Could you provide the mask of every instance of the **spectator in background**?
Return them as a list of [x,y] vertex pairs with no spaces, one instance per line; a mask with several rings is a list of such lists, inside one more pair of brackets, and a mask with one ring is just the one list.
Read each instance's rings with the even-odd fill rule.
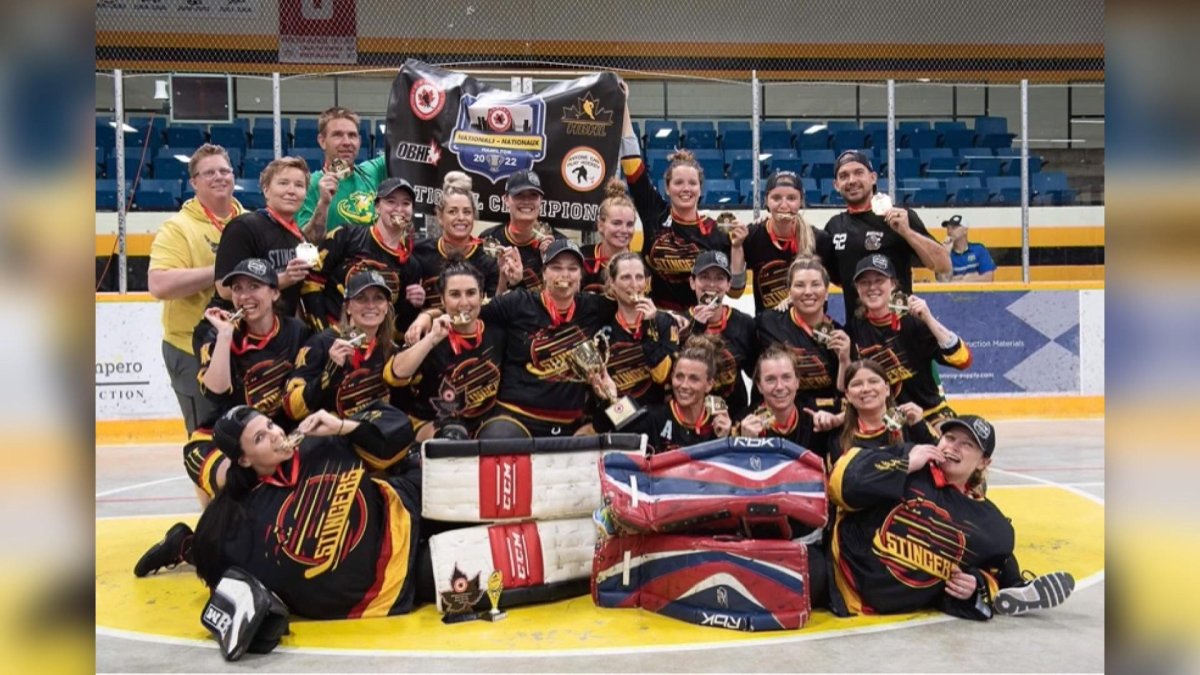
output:
[[221,146],[206,144],[196,150],[188,162],[190,184],[195,191],[195,197],[186,201],[178,213],[166,220],[155,235],[150,256],[148,283],[150,295],[163,302],[163,355],[173,389],[178,399],[188,435],[213,411],[213,406],[199,391],[197,376],[198,362],[192,343],[193,329],[201,319],[214,287],[214,265],[217,247],[226,224],[245,210],[233,196],[235,177],[228,154]]
[[[336,106],[323,111],[318,120],[318,142],[325,155],[323,169],[312,174],[303,206],[297,216],[297,220],[309,241],[319,245],[326,233],[347,224],[370,227],[375,221],[375,194],[379,185],[387,176],[387,158],[381,154],[355,165],[362,142],[359,131],[360,117],[348,108]],[[338,160],[347,167],[337,171],[332,165]]]
[[941,281],[983,282],[993,282],[996,267],[986,247],[982,244],[969,242],[967,225],[962,224],[962,215],[955,215],[940,224],[947,230],[948,238],[944,244],[950,252],[952,274],[939,274],[937,278]]
[[918,216],[911,209],[892,206],[881,214],[874,213],[872,201],[876,196],[877,176],[867,155],[857,150],[848,150],[840,154],[835,163],[835,186],[847,204],[846,210],[833,216],[824,227],[829,239],[818,243],[817,253],[826,264],[833,281],[842,287],[847,319],[852,316],[858,305],[858,295],[853,281],[856,265],[865,256],[878,253],[887,256],[894,266],[898,287],[907,294],[912,294],[912,255],[916,255],[924,266],[931,268],[935,274],[950,273],[949,253],[930,234]]

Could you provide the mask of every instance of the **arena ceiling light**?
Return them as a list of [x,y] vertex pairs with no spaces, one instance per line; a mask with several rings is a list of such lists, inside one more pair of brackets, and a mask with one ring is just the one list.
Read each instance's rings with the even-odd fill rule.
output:
[[186,155],[180,154],[176,154],[172,156],[180,162],[186,164],[190,162],[190,157]]
[[772,153],[760,153],[758,157],[759,161],[764,161],[772,157]]
[[[137,129],[126,123],[122,123],[122,129],[124,133],[132,133],[137,131]],[[116,123],[117,122],[113,121],[108,122],[109,126],[115,129],[116,127]]]
[[664,138],[668,137],[671,133],[672,129],[666,128],[660,128],[655,135],[656,138]]
[[803,134],[808,135],[813,134],[826,129],[828,125],[824,124],[814,124],[804,130]]

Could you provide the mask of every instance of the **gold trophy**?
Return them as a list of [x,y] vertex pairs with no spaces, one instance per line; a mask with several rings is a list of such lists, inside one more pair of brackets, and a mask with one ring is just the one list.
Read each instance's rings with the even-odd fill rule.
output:
[[330,171],[334,176],[340,180],[348,176],[353,169],[352,164],[339,157],[333,159],[330,163]]
[[896,290],[889,299],[888,304],[889,310],[895,312],[897,316],[902,317],[907,315],[909,310],[908,299],[905,293],[900,290]]
[[490,610],[485,614],[481,614],[480,618],[488,621],[495,622],[507,617],[507,612],[500,611],[498,603],[503,589],[503,578],[502,573],[498,570],[494,570],[487,579],[486,592],[488,598],[491,606]]
[[883,415],[883,420],[885,428],[891,432],[900,431],[905,425],[905,417],[900,411],[895,408],[888,408]]
[[704,407],[710,418],[710,419],[721,413],[728,413],[728,404],[722,397],[714,395],[707,395],[704,399]]
[[833,339],[836,328],[832,322],[826,319],[820,322],[812,328],[812,334],[815,341],[822,346],[828,347]]
[[[582,381],[590,383],[595,376],[605,373],[610,354],[609,340],[604,333],[597,333],[592,339],[581,343],[568,352],[567,364],[575,376]],[[620,396],[618,391],[614,400],[612,392],[602,395],[603,399],[612,403],[606,408],[605,413],[617,429],[621,429],[643,412],[629,396]]]

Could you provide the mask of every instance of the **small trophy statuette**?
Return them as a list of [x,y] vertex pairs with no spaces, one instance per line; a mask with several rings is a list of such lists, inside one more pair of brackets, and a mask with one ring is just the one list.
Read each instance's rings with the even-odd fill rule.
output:
[[487,580],[486,591],[491,607],[486,614],[482,614],[480,618],[488,621],[495,622],[503,619],[507,617],[507,613],[499,610],[499,601],[503,588],[503,578],[502,573],[498,570],[494,570],[489,576]]
[[295,253],[295,257],[305,262],[310,266],[314,266],[320,260],[320,255],[318,247],[309,242],[302,242],[296,246]]
[[827,319],[820,322],[812,328],[812,334],[815,341],[820,345],[828,347],[833,339],[836,328],[832,322]]
[[871,200],[871,209],[874,214],[882,217],[886,215],[889,210],[893,208],[893,203],[889,195],[885,193],[876,193]]

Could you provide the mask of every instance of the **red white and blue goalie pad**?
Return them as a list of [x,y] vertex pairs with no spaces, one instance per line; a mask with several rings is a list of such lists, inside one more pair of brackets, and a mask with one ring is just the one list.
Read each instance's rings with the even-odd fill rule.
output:
[[630,535],[603,539],[597,548],[593,564],[592,595],[596,606],[611,608],[641,608],[694,624],[747,631],[798,629],[806,625],[811,611],[807,549],[803,543],[785,540],[758,540],[670,535]]
[[754,536],[765,525],[779,526],[778,533],[767,538],[792,538],[788,521],[812,528],[825,527],[828,512],[823,462],[818,455],[785,439],[736,437],[714,440],[645,458],[627,453],[605,453],[600,462],[602,496],[619,531],[630,533],[744,533]]

